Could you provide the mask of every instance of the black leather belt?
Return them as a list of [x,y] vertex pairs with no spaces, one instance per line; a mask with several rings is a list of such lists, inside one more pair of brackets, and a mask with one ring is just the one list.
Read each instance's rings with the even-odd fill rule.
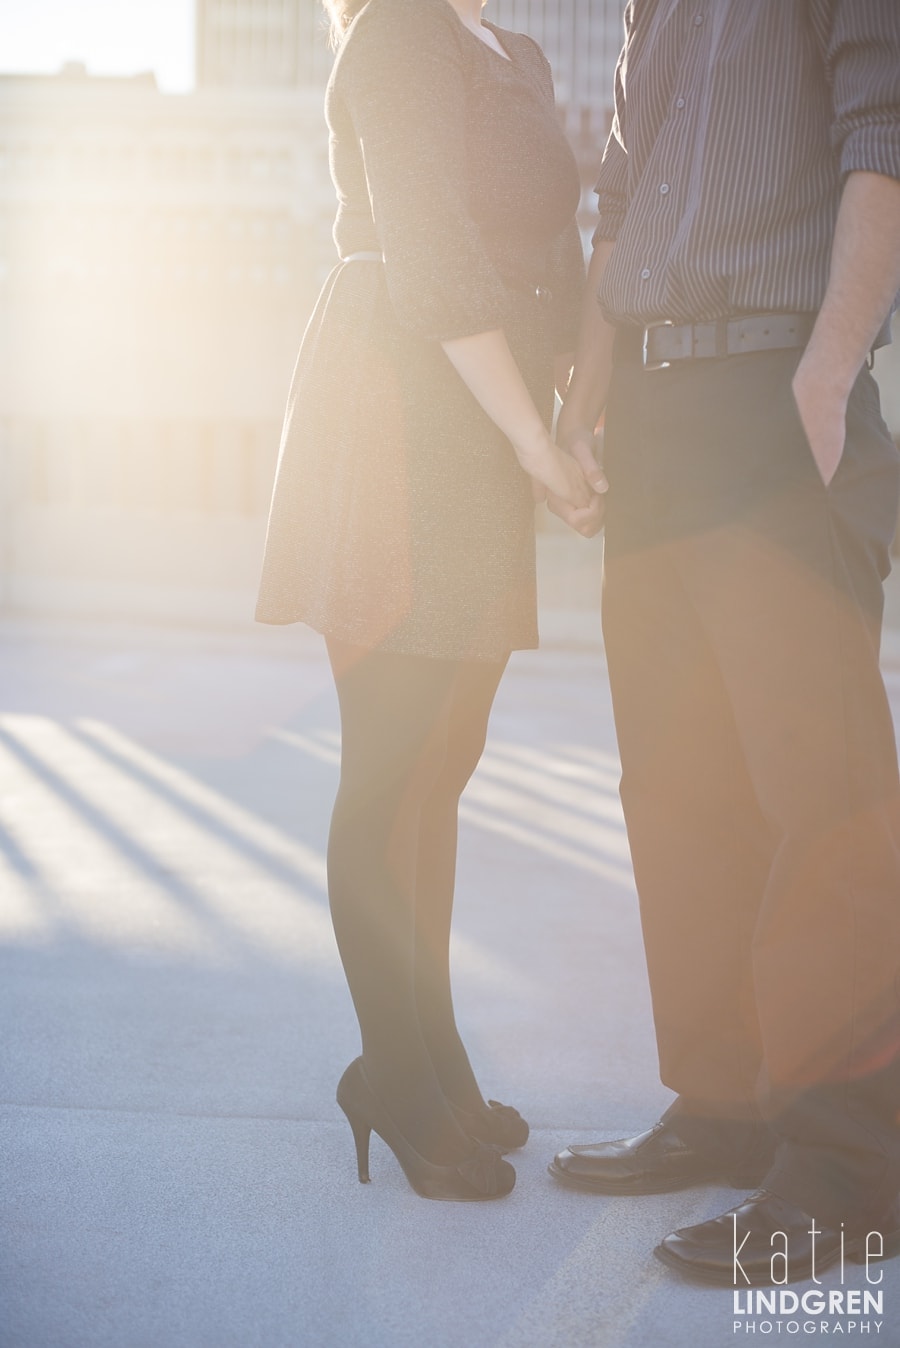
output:
[[722,358],[737,354],[805,346],[809,339],[815,319],[811,313],[769,313],[727,317],[707,322],[677,324],[666,322],[651,325],[645,328],[621,326],[617,330],[615,352],[617,359],[639,359],[647,370],[664,369],[678,361],[702,358]]

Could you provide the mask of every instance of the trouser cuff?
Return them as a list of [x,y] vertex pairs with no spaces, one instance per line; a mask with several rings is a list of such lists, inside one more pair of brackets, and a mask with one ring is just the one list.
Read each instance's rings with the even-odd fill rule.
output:
[[775,1137],[752,1105],[748,1105],[742,1117],[734,1117],[742,1112],[738,1106],[729,1116],[678,1098],[661,1118],[691,1148],[731,1165],[744,1166],[759,1166],[761,1172],[774,1156],[776,1142]]

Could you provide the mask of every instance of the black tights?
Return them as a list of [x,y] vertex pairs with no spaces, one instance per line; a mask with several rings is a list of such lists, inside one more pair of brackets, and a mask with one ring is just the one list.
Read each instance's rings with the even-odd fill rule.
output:
[[364,1064],[371,1084],[411,1143],[432,1161],[454,1161],[470,1148],[448,1109],[447,1100],[469,1111],[484,1104],[455,1023],[450,986],[449,944],[456,864],[458,800],[483,751],[490,708],[506,662],[458,662],[353,650],[329,639],[328,647],[339,698],[342,730],[341,778],[331,822],[328,849],[328,884],[331,913],[341,957],[361,1029]]

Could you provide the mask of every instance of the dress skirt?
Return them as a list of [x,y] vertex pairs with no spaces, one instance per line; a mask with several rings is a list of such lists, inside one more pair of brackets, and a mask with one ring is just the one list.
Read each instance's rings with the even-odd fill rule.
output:
[[[383,263],[367,259],[341,262],[328,277],[302,341],[289,395],[270,516],[257,614],[258,621],[279,624],[302,621],[324,634],[367,649],[444,659],[501,660],[510,650],[537,646],[534,509],[530,484],[508,441],[478,405],[438,343],[402,328],[389,299]],[[525,289],[511,292],[505,334],[537,407],[548,421],[552,411],[552,338],[541,298]]]

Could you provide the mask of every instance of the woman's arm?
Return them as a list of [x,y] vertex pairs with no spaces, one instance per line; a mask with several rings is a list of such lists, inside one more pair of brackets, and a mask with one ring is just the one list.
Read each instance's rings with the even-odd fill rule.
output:
[[500,329],[443,341],[443,349],[466,385],[483,409],[510,441],[523,470],[556,497],[576,508],[588,507],[593,493],[576,461],[558,448],[551,438],[533,401],[511,352],[504,332]]
[[422,5],[417,0],[399,0],[396,5],[366,8],[359,17],[341,55],[335,90],[346,103],[362,146],[373,217],[383,250],[389,294],[401,325],[423,338],[438,341],[481,408],[509,438],[524,470],[572,505],[584,505],[591,497],[581,472],[552,442],[510,351],[503,329],[509,309],[509,292],[486,251],[469,207],[467,132],[469,91],[460,46],[461,27],[451,7]]

